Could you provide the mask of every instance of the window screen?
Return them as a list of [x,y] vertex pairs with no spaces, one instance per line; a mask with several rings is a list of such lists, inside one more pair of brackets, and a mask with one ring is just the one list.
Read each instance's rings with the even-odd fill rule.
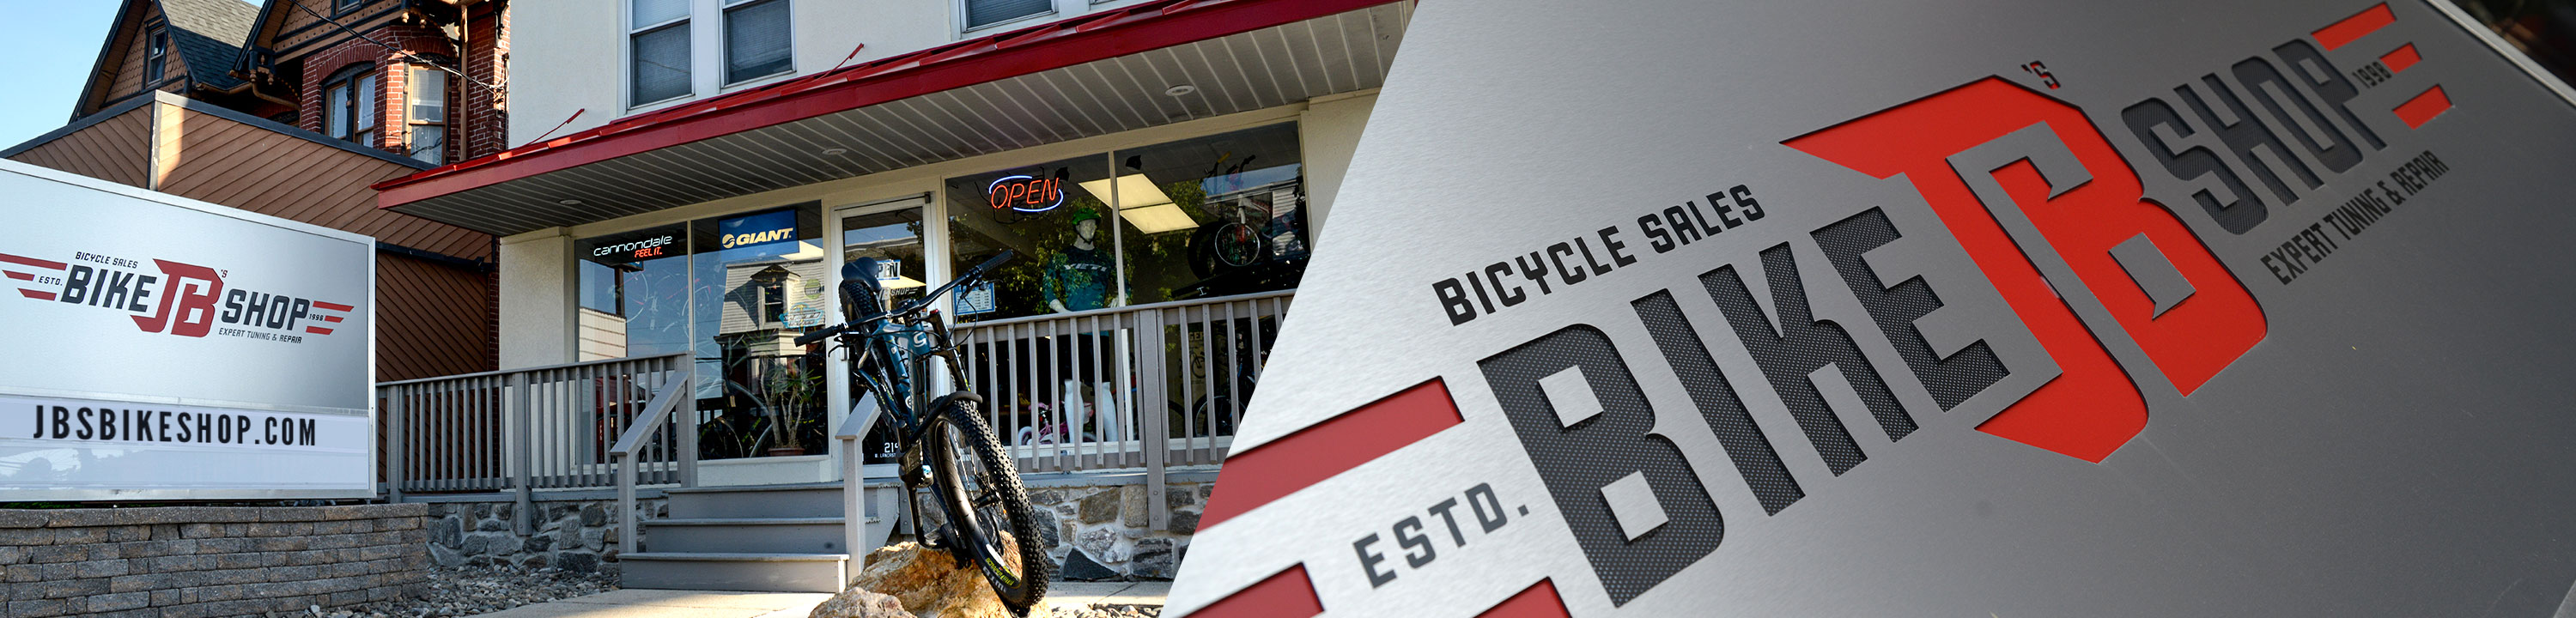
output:
[[632,102],[636,104],[650,103],[689,94],[691,90],[689,70],[689,30],[684,22],[634,35],[631,61]]
[[1053,11],[1052,0],[965,0],[967,19],[967,28],[972,29],[1028,16]]
[[727,9],[725,13],[726,45],[726,83],[734,83],[789,72],[792,64],[792,51],[788,0],[758,0],[742,3]]

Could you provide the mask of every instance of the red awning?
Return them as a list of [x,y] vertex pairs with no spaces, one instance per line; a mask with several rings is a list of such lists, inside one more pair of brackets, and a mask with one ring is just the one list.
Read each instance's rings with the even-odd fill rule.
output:
[[[1391,0],[1162,0],[904,54],[617,120],[610,124],[376,184],[379,206],[501,234],[615,216],[1076,137],[1291,102],[1323,94],[1376,86],[1410,9]],[[953,144],[896,138],[906,123],[886,122],[896,133],[862,133],[866,120],[849,114],[901,101],[904,113],[954,101],[955,109],[933,109],[956,124],[1001,126],[1013,136],[980,137],[970,128],[937,127]],[[1085,104],[1166,106],[1168,102],[1099,91],[1148,91],[1165,98],[1156,79],[1134,79],[1135,67],[1116,88],[1086,84],[1090,74],[1117,75],[1121,67],[1110,62],[1128,62],[1162,78],[1200,81],[1207,104],[1175,114],[1151,109],[1128,115],[1088,111]],[[1018,78],[1045,82],[966,98],[929,96]],[[863,161],[808,161],[805,150],[865,150]],[[677,184],[658,192],[599,196],[664,180]],[[774,161],[724,159],[742,153],[794,155]],[[581,200],[579,212],[549,212],[565,200]],[[689,163],[708,159],[735,161],[730,170]],[[664,178],[704,168],[705,178]]]

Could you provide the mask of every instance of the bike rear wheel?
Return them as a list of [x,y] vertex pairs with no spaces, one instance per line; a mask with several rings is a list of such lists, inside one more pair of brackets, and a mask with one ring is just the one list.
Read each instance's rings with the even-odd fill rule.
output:
[[932,464],[937,473],[934,485],[950,522],[1001,601],[1017,614],[1025,615],[1042,600],[1055,569],[1044,547],[1023,487],[1013,463],[985,424],[977,398],[960,396],[947,399],[931,420]]

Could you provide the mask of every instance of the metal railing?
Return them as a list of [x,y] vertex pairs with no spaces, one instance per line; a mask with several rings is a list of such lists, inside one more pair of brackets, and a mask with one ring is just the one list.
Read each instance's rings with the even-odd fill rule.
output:
[[1181,301],[962,324],[956,330],[963,347],[961,362],[974,389],[988,402],[988,421],[1025,474],[1132,468],[1145,470],[1154,529],[1167,524],[1163,473],[1169,465],[1215,465],[1223,460],[1279,325],[1294,297],[1293,290],[1201,300]]
[[[1223,461],[1294,290],[970,323],[958,326],[962,368],[987,405],[988,420],[1025,475],[1131,468],[1144,471],[1153,528],[1168,526],[1165,470],[1170,466],[1213,465]],[[515,492],[515,517],[524,531],[534,490],[615,490],[620,501],[621,550],[633,542],[633,503],[638,486],[695,486],[701,423],[690,354],[615,359],[380,384],[387,493],[398,502],[408,492]],[[855,469],[858,436],[846,421],[841,440],[848,469]]]
[[379,409],[383,411],[384,476],[388,496],[398,502],[409,492],[511,492],[518,495],[514,516],[524,531],[534,490],[632,488],[633,483],[693,486],[697,454],[695,430],[659,431],[695,419],[691,359],[687,354],[626,358],[378,384]]

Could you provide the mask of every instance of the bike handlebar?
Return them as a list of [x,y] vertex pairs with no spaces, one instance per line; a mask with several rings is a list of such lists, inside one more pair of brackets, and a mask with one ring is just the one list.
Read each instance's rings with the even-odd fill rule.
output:
[[910,314],[919,310],[963,283],[980,278],[984,273],[1015,256],[1015,251],[1006,249],[997,255],[971,268],[966,272],[934,289],[917,299],[908,302],[894,310],[865,317],[848,322],[805,333],[795,338],[794,344],[801,347],[838,335],[848,330],[851,325],[869,323],[889,316]]

